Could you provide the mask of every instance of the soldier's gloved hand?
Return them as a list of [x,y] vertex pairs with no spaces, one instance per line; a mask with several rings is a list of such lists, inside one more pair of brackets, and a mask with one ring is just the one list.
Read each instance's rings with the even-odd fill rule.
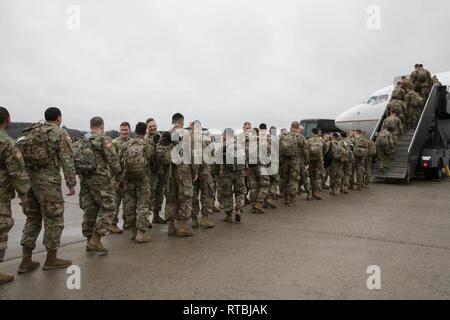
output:
[[69,190],[69,193],[67,193],[67,196],[72,196],[76,194],[75,187],[71,187]]

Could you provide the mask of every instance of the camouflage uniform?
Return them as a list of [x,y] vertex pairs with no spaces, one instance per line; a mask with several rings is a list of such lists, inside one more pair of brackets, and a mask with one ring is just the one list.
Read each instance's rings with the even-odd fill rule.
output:
[[304,145],[305,146],[301,149],[302,151],[300,155],[299,162],[300,160],[300,169],[299,188],[299,192],[301,189],[302,185],[307,195],[307,199],[310,200],[312,197],[312,191],[310,179],[310,175],[309,168],[308,169],[309,165],[309,145],[305,137],[301,135],[300,138],[302,141],[302,145]]
[[421,96],[416,92],[414,90],[410,90],[407,94],[405,98],[405,102],[407,110],[406,123],[406,129],[410,130],[411,129],[415,129],[418,123],[419,117],[423,107],[423,100]]
[[[424,101],[425,102],[427,100],[433,86],[434,82],[432,78],[431,74],[428,70],[424,69],[420,69],[422,70],[417,70],[413,71],[410,77],[410,78],[412,82],[415,87],[415,91],[420,94]],[[420,78],[420,76],[423,72],[424,76]]]
[[[154,216],[159,214],[161,212],[164,199],[164,189],[165,183],[164,178],[165,174],[164,169],[157,161],[153,161],[150,166],[151,170],[150,171],[151,194],[150,195],[151,199],[150,203],[151,207],[151,211],[153,212]],[[155,154],[156,150],[156,147],[162,134],[159,133],[147,134],[145,139],[150,145],[153,149]]]
[[[268,166],[260,163],[259,154],[260,145],[261,147],[259,136],[257,140],[258,149],[250,152],[256,152],[258,155],[257,164],[248,164],[248,174],[250,182],[250,200],[254,205],[258,203],[260,204],[264,204],[268,196],[270,179],[269,180],[269,175],[264,175],[263,168]],[[270,151],[270,141],[268,141],[267,146]]]
[[113,187],[114,181],[111,176],[112,173],[118,181],[122,170],[121,169],[116,151],[110,138],[105,135],[96,133],[92,133],[90,138],[92,149],[95,155],[96,163],[96,169],[92,174],[80,176],[80,183],[81,187],[79,196],[80,206],[84,213],[83,217],[82,230],[84,236],[89,239],[92,235],[94,231],[101,236],[105,236],[113,222],[116,210],[116,204],[115,191]]
[[330,194],[334,195],[338,195],[340,192],[343,180],[344,174],[344,170],[343,172],[344,167],[343,154],[345,149],[342,141],[331,141],[331,148],[333,155],[333,160],[330,166]]
[[354,147],[355,151],[354,156],[355,154],[356,176],[358,191],[362,189],[364,182],[364,177],[366,166],[366,162],[368,158],[369,152],[368,140],[367,137],[362,136],[355,139],[355,143]]
[[294,137],[290,139],[295,139],[295,143],[291,146],[292,150],[292,155],[287,155],[283,153],[283,150],[281,150],[280,159],[280,188],[282,193],[293,198],[295,198],[298,190],[298,186],[300,177],[300,159],[303,147],[305,149],[305,140],[291,131],[281,136],[280,141],[280,145],[284,144],[283,143],[283,139],[289,138],[288,135],[293,135]]
[[372,176],[373,160],[376,156],[377,150],[375,142],[370,140],[366,138],[368,141],[368,145],[369,153],[366,160],[364,174],[363,184],[365,188],[369,188],[370,177]]
[[42,221],[44,221],[44,236],[43,243],[47,250],[55,250],[59,249],[61,236],[64,228],[64,201],[61,186],[62,181],[60,173],[62,167],[67,187],[70,189],[74,188],[76,184],[76,177],[73,159],[73,152],[71,139],[66,130],[50,123],[46,123],[42,126],[47,133],[49,144],[50,156],[52,160],[47,166],[38,168],[27,168],[31,183],[31,188],[28,193],[28,204],[26,210],[26,221],[21,242],[22,246],[32,250],[36,247],[36,242],[42,227]]
[[396,113],[397,117],[401,120],[403,128],[405,126],[406,122],[406,114],[407,110],[406,109],[406,105],[404,101],[394,99],[389,102],[387,106],[387,116],[388,114],[389,116],[392,111]]
[[[120,209],[121,204],[124,197],[124,185],[121,181],[116,189],[116,213],[113,222],[113,224],[117,224],[119,222],[118,220]],[[119,162],[122,163],[122,149],[123,147],[130,139],[123,140],[121,137],[119,137],[113,140],[112,141],[112,142],[116,150],[116,152],[119,158]],[[125,220],[125,215],[123,212],[123,216],[124,224],[127,225],[127,223]]]
[[3,130],[0,130],[0,263],[3,261],[6,249],[7,249],[8,233],[14,224],[11,211],[11,201],[15,196],[15,190],[19,195],[24,196],[28,193],[30,186],[30,182],[26,172],[23,158],[13,139],[9,137],[7,133]]
[[405,99],[406,92],[399,84],[394,90],[392,94],[392,99],[395,100],[404,101]]
[[376,141],[377,153],[377,160],[380,173],[383,175],[385,169],[389,169],[389,162],[392,155],[394,151],[394,139],[392,135],[388,130],[384,129],[379,133]]
[[[148,230],[150,223],[149,219],[150,211],[151,184],[150,179],[150,165],[154,160],[154,148],[142,137],[137,137],[130,140],[123,148],[123,163],[125,182],[124,180],[125,190],[125,196],[124,203],[125,213],[129,227],[145,232]],[[142,154],[138,160],[136,155],[134,155],[134,159],[138,162],[140,160],[147,169],[141,174],[130,174],[127,170],[127,166],[126,164],[130,156],[128,152],[132,148],[137,148],[140,152],[142,149]]]
[[402,134],[403,136],[403,126],[399,118],[394,115],[395,116],[390,116],[385,119],[382,126],[382,129],[386,129],[392,133],[394,139],[394,143],[395,145]]
[[[322,178],[324,170],[324,144],[319,136],[314,136],[307,141],[310,147],[310,159],[309,170],[310,174],[311,184],[312,193],[317,196],[320,193],[322,185]],[[320,146],[320,152],[315,151],[313,152],[312,148],[316,148]]]

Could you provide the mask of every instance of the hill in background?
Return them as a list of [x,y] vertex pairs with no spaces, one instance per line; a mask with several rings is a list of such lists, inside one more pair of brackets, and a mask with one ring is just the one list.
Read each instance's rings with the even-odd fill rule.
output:
[[[16,122],[11,124],[11,126],[7,131],[9,135],[15,139],[17,139],[20,135],[23,130],[32,125],[32,123],[28,123]],[[82,136],[85,132],[86,131],[75,130],[77,129],[71,129],[64,126],[62,127],[67,130],[72,139],[78,138]],[[116,130],[112,130],[105,133],[113,139],[119,136],[119,132]]]

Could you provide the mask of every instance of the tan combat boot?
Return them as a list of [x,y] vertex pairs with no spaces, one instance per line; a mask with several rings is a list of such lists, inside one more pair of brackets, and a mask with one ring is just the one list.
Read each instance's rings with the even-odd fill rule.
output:
[[167,221],[159,216],[159,214],[155,213],[153,215],[152,223],[155,224],[167,224]]
[[57,250],[47,250],[47,257],[44,265],[43,270],[48,270],[65,269],[70,266],[72,265],[72,261],[68,260],[60,259],[57,258]]
[[192,219],[192,228],[199,228],[199,224],[197,216],[193,216]]
[[9,275],[1,273],[0,274],[0,285],[2,285],[13,281],[14,280],[14,276],[13,275]]
[[322,200],[321,195],[320,197],[320,193],[319,191],[315,191],[313,194],[313,198],[317,200]]
[[295,196],[293,195],[289,195],[288,206],[289,207],[296,207]]
[[188,226],[186,222],[187,221],[181,220],[178,223],[176,235],[179,237],[183,238],[185,237],[189,237],[193,236],[193,233]]
[[169,219],[168,222],[168,236],[171,237],[175,236],[177,232],[177,231],[174,220],[173,219]]
[[206,214],[202,216],[200,222],[200,226],[204,228],[208,228],[208,229],[216,227],[215,226],[215,224],[209,219],[207,214]]
[[112,233],[110,234],[121,234],[124,232],[116,225],[118,224],[112,224],[110,228],[109,227],[109,231]]
[[263,214],[265,212],[261,203],[259,202],[258,202],[254,205],[254,209],[255,209],[257,214]]
[[151,236],[146,234],[146,232],[144,231],[138,230],[136,235],[135,240],[138,244],[141,244],[146,243],[151,241]]
[[108,253],[108,249],[104,248],[101,242],[101,237],[95,230],[92,235],[87,244],[86,249],[89,251],[95,251],[97,254],[104,255]]
[[23,256],[21,264],[19,266],[18,270],[18,274],[22,274],[30,272],[38,268],[39,268],[40,264],[41,263],[32,261],[32,254],[33,250],[29,248],[25,247],[22,248],[23,252]]
[[267,198],[265,202],[265,203],[267,207],[272,209],[276,209],[277,207],[272,201],[271,199]]
[[235,217],[235,221],[238,225],[241,221],[242,210],[238,209],[236,209]]
[[134,241],[135,239],[136,241],[137,232],[137,228],[133,227],[132,229],[131,227],[130,239]]
[[234,223],[232,216],[232,212],[228,212],[227,211],[226,216],[223,220],[224,222],[229,223]]

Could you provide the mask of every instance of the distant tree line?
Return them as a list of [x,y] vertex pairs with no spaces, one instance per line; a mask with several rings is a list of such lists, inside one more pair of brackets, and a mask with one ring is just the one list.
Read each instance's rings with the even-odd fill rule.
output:
[[[9,135],[15,139],[17,139],[20,135],[23,130],[31,126],[32,124],[33,123],[28,123],[16,122],[11,124],[11,126],[7,131]],[[77,129],[71,129],[64,126],[62,127],[67,130],[67,131],[73,140],[74,139],[81,137],[85,132],[86,131],[75,130]],[[112,130],[105,133],[113,139],[119,136],[121,134],[116,130]]]

